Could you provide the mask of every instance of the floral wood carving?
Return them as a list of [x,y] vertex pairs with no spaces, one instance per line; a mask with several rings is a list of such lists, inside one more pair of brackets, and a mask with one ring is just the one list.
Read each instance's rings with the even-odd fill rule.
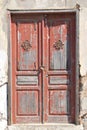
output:
[[25,51],[29,51],[32,46],[31,45],[29,41],[27,40],[25,40],[21,45],[21,46]]
[[64,44],[63,44],[61,40],[58,40],[58,41],[54,43],[53,47],[57,50],[63,49]]

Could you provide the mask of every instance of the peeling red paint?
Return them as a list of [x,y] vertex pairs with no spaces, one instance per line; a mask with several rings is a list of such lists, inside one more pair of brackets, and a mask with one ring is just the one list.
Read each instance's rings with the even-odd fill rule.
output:
[[[73,27],[75,27],[75,22],[74,15],[72,14],[65,14],[67,15],[61,14],[47,14],[46,16],[43,14],[34,14],[32,15],[28,14],[24,16],[22,15],[17,15],[12,17],[15,19],[12,24],[12,103],[12,119],[14,123],[25,123],[50,122],[54,123],[63,122],[74,122],[75,120],[75,59],[75,31]],[[56,48],[55,49],[54,44],[56,44]],[[58,41],[62,41],[59,44]],[[24,42],[27,41],[27,43]]]

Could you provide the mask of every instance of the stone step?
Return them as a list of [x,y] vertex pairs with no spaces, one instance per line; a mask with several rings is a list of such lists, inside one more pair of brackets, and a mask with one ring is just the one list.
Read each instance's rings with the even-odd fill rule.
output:
[[79,125],[67,124],[69,125],[65,124],[64,125],[62,124],[63,125],[59,124],[58,125],[56,124],[57,125],[53,124],[55,125],[48,124],[50,125],[46,124],[41,125],[37,124],[39,125],[31,124],[33,125],[27,125],[23,124],[25,125],[21,124],[23,125],[14,125],[8,126],[6,130],[83,130],[83,126]]

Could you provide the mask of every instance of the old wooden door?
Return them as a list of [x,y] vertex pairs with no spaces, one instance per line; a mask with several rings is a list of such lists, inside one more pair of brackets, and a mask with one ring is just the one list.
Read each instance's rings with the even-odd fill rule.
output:
[[75,76],[76,75],[75,72],[75,18],[73,14],[57,14],[53,15],[51,14],[46,16],[45,15],[45,20],[43,23],[43,33],[42,37],[43,41],[43,64],[44,68],[43,75],[43,85],[44,109],[44,121],[49,122],[74,122],[75,120]]
[[75,14],[73,13],[56,13],[54,14],[35,14],[29,15],[31,14],[23,15],[12,15],[11,28],[12,26],[12,39],[11,50],[12,58],[11,56],[12,62],[11,70],[12,72],[12,105],[11,103],[12,111],[12,118],[11,118],[13,123],[43,123],[47,122],[51,123],[66,122],[74,122],[75,120],[75,88],[76,84],[75,79],[76,75],[75,70],[75,20]]

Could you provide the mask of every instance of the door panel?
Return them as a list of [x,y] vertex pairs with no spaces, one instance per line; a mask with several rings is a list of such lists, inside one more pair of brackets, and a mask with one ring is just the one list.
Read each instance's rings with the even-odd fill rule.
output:
[[[68,67],[69,58],[68,55],[69,57],[68,47],[67,40],[68,42],[67,31],[68,31],[67,28],[68,24],[66,22],[66,24],[62,21],[56,20],[55,22],[53,19],[53,23],[51,20],[51,23],[49,23],[50,28],[49,26],[48,30],[49,36],[50,37],[49,41],[50,39],[49,43],[50,41],[49,45],[50,43],[49,48],[50,54],[49,59],[50,57],[49,61],[50,65],[50,70],[60,70],[65,69],[65,71]],[[50,25],[51,24],[53,25]]]
[[20,115],[25,115],[23,116],[27,115],[31,116],[38,115],[38,91],[34,91],[28,90],[30,91],[25,91],[23,90],[22,92],[20,91],[17,92],[17,96],[18,102],[17,101],[18,105],[17,103],[18,108],[17,111],[18,109],[17,114]]
[[50,90],[49,93],[49,114],[52,115],[56,115],[65,114],[63,115],[68,114],[69,114],[69,106],[68,108],[69,104],[69,96],[68,92],[65,91],[67,90],[60,90],[62,91],[58,90]]
[[[42,115],[42,100],[41,96],[42,91],[41,80],[41,74],[42,73],[38,74],[39,70],[39,68],[41,65],[41,43],[40,39],[41,35],[41,20],[40,16],[35,16],[34,18],[30,16],[25,16],[24,18],[20,16],[20,19],[18,16],[12,17],[12,27],[13,31],[12,36],[12,50],[13,48],[12,57],[12,79],[13,83],[12,90],[12,94],[13,98],[12,103],[12,119],[14,123],[32,123],[37,122],[35,123],[41,122],[42,118],[41,113]],[[14,40],[13,38],[14,36]]]
[[18,23],[17,28],[18,26],[17,30],[18,28],[18,70],[37,70],[38,68],[38,26],[37,22],[35,22],[31,20],[30,21],[25,23],[25,22]]
[[74,100],[75,94],[75,50],[75,29],[74,31],[75,25],[75,19],[73,15],[71,14],[69,15],[68,13],[66,16],[62,14],[60,15],[55,14],[53,15],[50,14],[45,17],[45,21],[43,24],[43,64],[45,67],[43,75],[43,80],[44,78],[43,85],[43,91],[45,96],[44,99],[44,122],[55,122],[53,123],[62,122],[73,122],[75,121],[74,116],[75,118],[75,98]]
[[46,123],[44,122],[51,123],[57,123],[74,122],[75,120],[75,89],[76,83],[75,78],[76,80],[75,59],[76,61],[75,52],[75,43],[76,45],[75,36],[75,14],[73,13],[57,13],[53,14],[49,13],[50,14],[26,14],[25,16],[21,15],[12,15],[12,25],[11,23],[12,31],[12,42],[11,46],[12,52],[11,50],[12,58],[11,56],[12,62],[12,67],[11,65],[12,73],[12,105],[11,103],[12,111],[12,118],[11,118],[13,123]]

